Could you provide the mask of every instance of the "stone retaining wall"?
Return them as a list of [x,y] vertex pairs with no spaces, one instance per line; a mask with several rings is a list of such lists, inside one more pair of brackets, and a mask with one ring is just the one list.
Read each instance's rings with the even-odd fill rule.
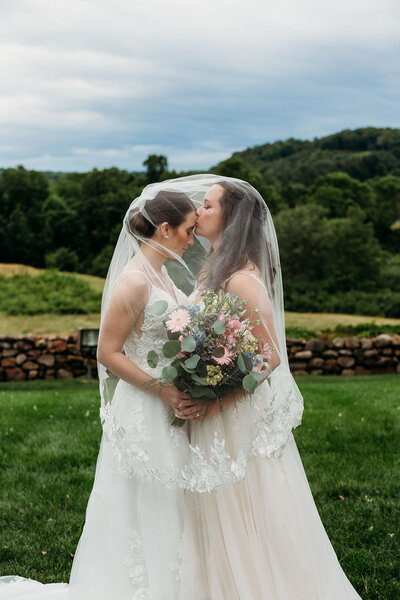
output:
[[329,341],[325,335],[318,339],[306,340],[287,338],[288,353],[291,370],[294,375],[311,375],[332,374],[343,375],[400,373],[400,335],[381,334],[375,337],[368,338],[348,337],[336,337]]
[[93,377],[97,377],[97,367],[95,359],[82,356],[77,349],[77,335],[71,335],[67,339],[53,335],[47,336],[2,336],[0,338],[0,381],[8,381],[61,378],[72,378],[87,374],[88,361],[91,361]]
[[[371,338],[348,337],[344,338],[336,337],[332,341],[323,336],[318,339],[308,340],[287,338],[287,346],[291,370],[294,375],[309,375],[332,374],[343,375],[400,373],[400,335],[382,334]],[[70,378],[86,375],[89,361],[92,367],[92,376],[97,378],[96,363],[95,359],[82,356],[77,350],[77,335],[62,338],[54,335],[46,336],[4,336],[0,337],[0,381],[30,380],[39,379]]]

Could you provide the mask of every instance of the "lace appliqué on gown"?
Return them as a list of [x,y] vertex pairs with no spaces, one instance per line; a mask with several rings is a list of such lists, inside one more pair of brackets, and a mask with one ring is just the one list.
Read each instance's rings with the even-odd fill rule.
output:
[[[115,471],[122,475],[156,483],[169,488],[181,488],[193,491],[215,493],[218,487],[243,480],[248,461],[252,456],[276,457],[281,455],[290,435],[291,429],[301,423],[302,405],[297,400],[290,383],[290,375],[278,367],[274,372],[270,382],[264,382],[250,398],[239,403],[213,418],[212,422],[198,423],[191,426],[212,429],[206,444],[190,443],[188,425],[181,428],[169,426],[172,412],[158,397],[120,380],[115,391],[112,403],[101,413],[104,432],[112,447]],[[167,300],[170,312],[178,305],[188,305],[188,298],[176,288],[177,303],[165,290],[153,287],[148,304],[145,308],[141,338],[133,330],[124,345],[125,354],[142,369],[155,378],[162,378],[162,369],[171,362],[162,356],[162,346],[168,340],[163,322],[165,315],[158,316],[151,313],[149,306],[158,299]],[[161,358],[156,368],[152,369],[147,363],[147,355],[150,350],[155,350]],[[226,430],[233,432],[239,441],[236,447],[226,447]],[[254,410],[249,410],[249,403]]]
[[134,589],[131,600],[152,600],[152,595],[148,583],[146,565],[142,547],[143,543],[140,537],[136,531],[130,530],[128,533],[129,538],[128,545],[128,555],[125,560],[125,564]]

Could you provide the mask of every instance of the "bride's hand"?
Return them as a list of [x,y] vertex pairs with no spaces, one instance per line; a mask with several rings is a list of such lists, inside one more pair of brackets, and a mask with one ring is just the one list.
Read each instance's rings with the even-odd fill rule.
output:
[[207,418],[212,417],[220,413],[220,409],[219,405],[217,401],[211,400],[193,399],[192,407],[191,405],[185,409],[181,410],[179,416],[186,419],[192,419],[196,421],[202,421]]
[[182,418],[186,418],[181,416],[180,412],[184,409],[189,407],[193,405],[193,400],[190,394],[179,391],[173,384],[160,384],[158,394],[158,395],[162,401],[173,409],[175,415]]
[[207,416],[211,406],[212,402],[209,401],[191,397],[189,398],[191,399],[179,405],[177,411],[175,411],[176,416],[182,419],[189,420],[198,420],[202,421]]

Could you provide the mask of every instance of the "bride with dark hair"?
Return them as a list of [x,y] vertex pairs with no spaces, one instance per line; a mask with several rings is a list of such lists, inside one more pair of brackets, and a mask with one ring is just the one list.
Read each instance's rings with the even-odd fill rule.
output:
[[[278,247],[272,217],[259,193],[245,181],[208,175],[195,175],[148,185],[127,211],[106,280],[103,295],[98,357],[103,434],[93,488],[89,500],[84,528],[74,559],[70,583],[45,585],[21,578],[0,578],[0,599],[60,600],[361,600],[342,570],[319,517],[291,430],[302,422],[303,398],[290,372],[286,350],[282,282]],[[207,402],[180,391],[162,375],[172,360],[162,353],[168,338],[164,322],[166,314],[201,310],[205,291],[226,292],[245,301],[247,316],[255,316],[251,340],[261,351],[271,348],[268,373],[251,396],[239,389]],[[172,426],[173,415],[186,421],[182,427]],[[232,317],[232,327],[240,327],[239,318]],[[228,346],[221,360],[230,361]],[[151,359],[153,350],[160,357],[158,362]]]

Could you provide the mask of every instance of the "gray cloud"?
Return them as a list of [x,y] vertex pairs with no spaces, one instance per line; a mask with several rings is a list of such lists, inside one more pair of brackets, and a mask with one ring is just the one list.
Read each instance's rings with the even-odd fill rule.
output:
[[51,0],[3,0],[0,9],[0,167],[21,163],[36,169],[79,170],[115,165],[137,170],[149,152],[167,154],[171,168],[208,168],[237,149],[286,137],[312,138],[344,128],[364,126],[400,126],[400,114],[397,104],[400,90],[399,51],[400,6],[396,0],[337,0],[333,3],[314,0],[267,2],[260,0],[205,0],[200,4],[179,0],[149,0],[140,4],[129,1]]

